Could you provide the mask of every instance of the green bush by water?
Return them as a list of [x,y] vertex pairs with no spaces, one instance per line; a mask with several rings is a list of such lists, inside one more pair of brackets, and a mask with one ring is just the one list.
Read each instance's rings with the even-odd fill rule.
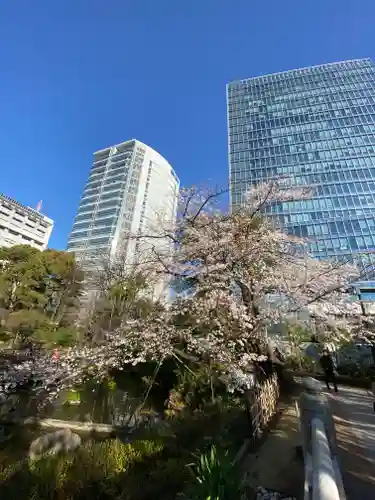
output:
[[39,461],[15,460],[9,465],[10,457],[3,454],[0,463],[0,499],[5,500],[151,500],[159,498],[166,500],[174,500],[181,497],[191,500],[224,500],[238,499],[240,476],[228,452],[220,452],[214,445],[205,453],[195,455],[195,463],[186,466],[191,459],[191,452],[182,446],[180,441],[171,447],[170,438],[150,437],[128,444],[116,439],[98,442],[88,441],[73,453],[56,456],[47,456]]
[[162,452],[163,448],[161,441],[141,440],[128,445],[118,440],[108,440],[100,442],[88,441],[78,450],[72,454],[48,457],[36,462],[24,460],[11,465],[1,464],[0,469],[0,496],[3,500],[14,499],[63,500],[108,499],[122,498],[128,500],[147,498],[138,495],[137,491],[142,488],[150,468],[150,462],[155,467],[158,463],[158,455]]

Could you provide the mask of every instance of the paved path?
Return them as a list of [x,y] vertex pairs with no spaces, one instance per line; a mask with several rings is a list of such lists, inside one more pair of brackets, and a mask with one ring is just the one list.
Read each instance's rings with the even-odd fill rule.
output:
[[361,389],[349,387],[339,387],[339,393],[328,393],[335,418],[337,437],[339,449],[339,458],[346,492],[347,500],[375,500],[375,414],[373,408],[374,397],[371,392]]

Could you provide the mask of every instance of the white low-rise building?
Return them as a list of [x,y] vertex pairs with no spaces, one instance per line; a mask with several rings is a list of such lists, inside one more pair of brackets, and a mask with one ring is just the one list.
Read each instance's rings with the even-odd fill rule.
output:
[[36,210],[25,206],[10,198],[4,195],[0,194],[0,247],[8,247],[16,245],[29,245],[40,250],[46,250],[53,227],[53,220],[47,217]]

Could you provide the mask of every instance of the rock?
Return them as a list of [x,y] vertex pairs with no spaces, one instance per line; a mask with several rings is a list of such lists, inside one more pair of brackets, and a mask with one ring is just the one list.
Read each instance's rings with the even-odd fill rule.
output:
[[269,490],[263,487],[259,487],[256,491],[256,500],[296,500],[296,497],[286,496],[279,492]]
[[306,377],[303,381],[303,385],[306,390],[310,392],[322,393],[322,383],[312,377]]
[[41,436],[32,442],[29,449],[29,458],[33,460],[38,460],[46,453],[54,455],[60,453],[73,451],[81,445],[81,440],[80,436],[69,429],[64,429]]

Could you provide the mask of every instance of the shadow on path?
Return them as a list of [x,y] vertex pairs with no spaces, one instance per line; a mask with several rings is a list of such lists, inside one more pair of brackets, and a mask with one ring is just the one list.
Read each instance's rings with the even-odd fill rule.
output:
[[333,393],[328,393],[335,420],[339,453],[339,459],[343,477],[347,500],[369,500],[375,498],[375,415],[373,409],[373,394],[363,389],[341,386],[337,394]]

